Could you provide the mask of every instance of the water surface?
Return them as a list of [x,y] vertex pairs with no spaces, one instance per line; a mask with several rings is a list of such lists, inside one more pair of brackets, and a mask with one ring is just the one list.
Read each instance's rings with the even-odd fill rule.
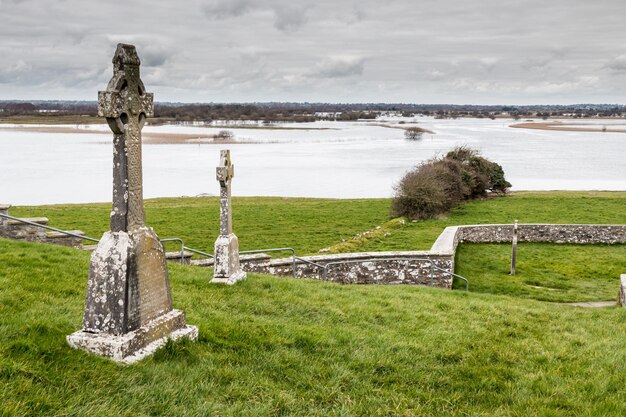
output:
[[[406,140],[402,130],[372,125],[367,122],[322,122],[280,125],[292,128],[306,128],[310,130],[229,128],[240,143],[226,145],[198,142],[189,144],[143,144],[144,197],[215,195],[220,191],[214,176],[220,149],[230,148],[235,168],[233,196],[292,196],[346,198],[373,197],[391,197],[395,184],[405,172],[417,164],[460,145],[468,145],[478,149],[487,157],[501,164],[514,190],[626,190],[626,133],[561,132],[510,128],[511,120],[468,119],[442,120],[418,118],[418,125],[436,132],[416,141]],[[92,134],[25,132],[0,129],[0,165],[2,172],[0,183],[0,202],[16,205],[110,201],[111,189],[112,136],[106,125],[83,127],[101,132]],[[147,126],[144,131],[212,134],[224,129],[192,126]],[[405,119],[409,127],[413,119]]]

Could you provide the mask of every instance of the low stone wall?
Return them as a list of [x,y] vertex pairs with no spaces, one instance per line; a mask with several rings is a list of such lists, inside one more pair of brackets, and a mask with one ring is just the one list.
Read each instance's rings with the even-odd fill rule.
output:
[[[302,257],[305,261],[297,259],[295,277],[300,278],[313,278],[347,284],[415,284],[446,288],[452,288],[452,277],[448,272],[454,271],[454,256],[437,254],[426,251],[404,251],[402,252],[372,252],[339,254]],[[272,260],[266,270],[260,272],[281,276],[293,276],[293,263],[291,258]]]
[[[296,269],[295,276],[299,278],[313,278],[342,283],[371,284],[413,284],[426,285],[444,288],[451,288],[453,279],[449,273],[454,273],[454,260],[458,244],[463,242],[482,243],[503,243],[512,241],[513,224],[486,224],[484,225],[452,226],[444,229],[429,251],[379,252],[354,253],[308,256],[296,261]],[[518,242],[541,242],[583,244],[613,244],[626,243],[626,225],[579,225],[539,224],[519,224],[518,229]],[[242,269],[248,272],[255,272],[283,276],[294,276],[292,258],[270,260],[269,256],[254,264],[247,264],[242,256]],[[445,270],[431,269],[431,265]]]
[[[0,202],[0,214],[8,215],[8,210],[10,209],[11,205],[5,204],[1,204]],[[0,226],[4,225],[5,223],[8,219],[4,218],[5,217],[0,216]]]
[[[0,237],[18,240],[43,242],[46,240],[47,236],[45,229],[36,226],[25,224],[14,220],[6,219],[0,227]],[[33,222],[37,223],[44,221],[47,222],[47,219],[42,218],[40,219],[30,219],[33,220],[40,220]]]
[[[518,224],[518,242],[541,242],[579,244],[626,244],[626,225],[592,225],[570,224]],[[508,224],[494,225],[477,225],[459,226],[458,229],[461,233],[459,237],[463,242],[485,243],[512,242],[513,224]]]
[[[295,275],[293,258],[272,259],[268,254],[240,255],[240,266],[245,272],[269,274],[277,276],[320,279],[339,283],[364,284],[416,284],[433,286],[451,289],[452,277],[444,271],[452,272],[454,268],[454,255],[433,254],[427,251],[405,251],[403,252],[376,252],[321,255],[302,257],[295,260]],[[191,260],[192,265],[207,267],[213,267],[213,259]]]
[[[41,227],[0,216],[0,237],[18,240],[30,241],[82,248],[82,243],[83,239],[74,236],[70,236],[59,232],[49,231]],[[47,225],[48,219],[44,217],[32,218],[23,219],[33,223]],[[0,213],[6,215],[10,214],[8,212],[11,206],[6,204],[0,204]],[[84,233],[79,230],[72,230],[68,232],[80,235]]]

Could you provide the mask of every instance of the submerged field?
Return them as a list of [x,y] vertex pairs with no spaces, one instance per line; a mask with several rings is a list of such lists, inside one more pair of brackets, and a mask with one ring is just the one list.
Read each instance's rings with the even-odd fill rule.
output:
[[[460,245],[456,270],[470,279],[470,293],[409,286],[344,286],[311,280],[284,279],[252,274],[243,284],[232,287],[209,285],[210,270],[171,264],[172,295],[175,307],[187,311],[188,322],[200,327],[199,342],[170,344],[153,357],[126,368],[67,347],[64,336],[80,328],[90,254],[76,250],[0,239],[0,409],[3,415],[188,415],[322,415],[521,415],[525,416],[626,415],[626,311],[619,308],[581,309],[557,302],[616,299],[620,272],[626,272],[624,246],[519,245],[518,275],[508,277],[509,245]],[[625,217],[626,193],[519,193],[510,197],[467,203],[443,219],[405,224],[387,223],[389,200],[330,200],[262,198],[235,199],[235,230],[244,249],[292,245],[302,255],[327,247],[360,250],[427,249],[445,226],[452,224],[513,222],[621,223]],[[146,205],[148,221],[162,237],[180,236],[190,246],[209,250],[217,234],[217,202],[214,198],[149,200]],[[14,208],[12,214],[49,217],[53,226],[81,229],[97,238],[107,227],[109,207],[105,204]],[[350,240],[355,235],[382,225],[373,238]]]

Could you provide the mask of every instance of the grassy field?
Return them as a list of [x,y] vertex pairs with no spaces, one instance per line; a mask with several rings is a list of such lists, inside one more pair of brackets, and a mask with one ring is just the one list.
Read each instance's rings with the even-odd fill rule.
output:
[[81,326],[89,253],[58,247],[0,240],[0,411],[6,416],[144,416],[155,415],[182,416],[399,416],[483,415],[488,416],[621,416],[626,414],[626,311],[618,308],[584,309],[512,297],[403,286],[343,286],[311,280],[282,279],[251,274],[246,281],[233,287],[208,285],[209,271],[177,265],[170,266],[174,306],[186,310],[189,322],[201,328],[197,343],[171,343],[153,357],[126,368],[68,347],[64,337]]
[[[618,224],[626,220],[626,192],[523,192],[500,198],[469,202],[452,211],[446,218],[416,222],[400,222],[388,218],[390,201],[386,199],[367,199],[345,200],[285,198],[234,198],[234,225],[242,250],[278,247],[294,247],[299,255],[314,254],[324,247],[334,252],[429,249],[444,228],[450,225],[492,223],[511,223],[516,219],[524,223],[581,223]],[[518,248],[517,276],[509,277],[510,245],[461,245],[457,258],[457,272],[470,279],[471,291],[504,294],[553,302],[605,301],[615,299],[620,273],[626,272],[626,245],[605,245],[583,246],[522,243]],[[218,198],[170,198],[146,200],[147,221],[162,238],[181,237],[187,246],[211,252],[218,233]],[[15,207],[10,212],[20,216],[47,216],[54,226],[71,229],[77,228],[98,239],[108,228],[109,204],[84,204],[35,207]],[[367,230],[375,230],[370,234],[353,239]],[[168,250],[176,250],[176,244],[168,244]]]
[[[250,274],[246,281],[233,287],[209,285],[211,270],[171,264],[170,273],[174,306],[187,312],[188,322],[201,328],[198,342],[171,343],[152,357],[127,368],[68,347],[64,336],[80,328],[90,254],[72,249],[0,239],[0,416],[145,416],[154,415],[183,416],[430,416],[453,415],[480,416],[626,416],[626,310],[619,308],[581,309],[561,302],[615,300],[621,272],[626,272],[626,246],[519,244],[517,276],[508,276],[510,245],[462,244],[457,254],[457,271],[470,278],[470,293],[408,286],[344,286],[311,280],[297,280]],[[447,224],[526,222],[583,223],[621,223],[626,216],[626,193],[558,193],[517,193],[509,197],[470,202],[441,219],[411,223],[388,219],[389,200],[332,200],[264,198],[236,198],[234,223],[243,249],[293,245],[301,255],[329,247],[339,251],[368,250],[427,249]],[[181,236],[189,246],[210,250],[218,229],[218,207],[216,198],[152,199],[146,202],[148,223],[163,237]],[[81,229],[98,238],[108,227],[109,204],[74,205],[12,208],[12,215],[49,217],[53,226]]]
[[[233,203],[233,217],[234,227],[242,250],[284,247],[293,247],[300,254],[308,254],[386,222],[388,218],[389,201],[385,199],[336,200],[326,199],[273,198],[234,198]],[[213,244],[219,233],[219,198],[213,197],[196,198],[170,198],[145,200],[147,222],[162,238],[181,237],[187,246],[212,252]],[[13,207],[9,213],[19,216],[44,216],[50,218],[50,224],[56,227],[82,230],[89,236],[99,238],[109,227],[110,204],[82,204],[35,207]]]

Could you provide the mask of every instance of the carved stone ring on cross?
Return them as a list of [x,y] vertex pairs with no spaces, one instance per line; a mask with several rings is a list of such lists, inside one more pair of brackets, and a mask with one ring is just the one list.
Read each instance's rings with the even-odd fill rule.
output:
[[98,116],[105,117],[111,130],[117,134],[123,134],[130,126],[142,130],[146,117],[153,117],[153,94],[146,92],[143,83],[140,78],[139,68],[140,62],[134,45],[119,44],[113,59],[114,73],[105,91],[99,91],[99,97]]

